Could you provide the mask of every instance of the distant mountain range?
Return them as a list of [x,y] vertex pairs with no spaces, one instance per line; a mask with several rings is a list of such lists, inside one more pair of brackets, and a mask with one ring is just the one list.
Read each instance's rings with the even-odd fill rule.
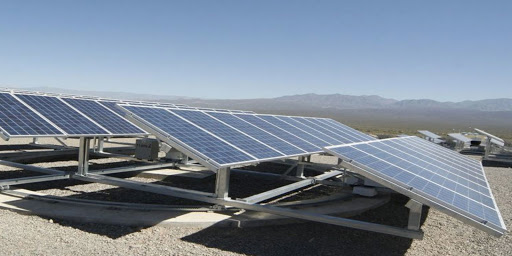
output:
[[441,134],[456,131],[471,131],[473,126],[491,131],[512,139],[512,99],[508,98],[455,102],[441,102],[429,99],[411,100],[396,100],[373,95],[369,96],[354,96],[338,94],[321,95],[312,93],[308,94],[259,99],[203,99],[170,95],[142,94],[119,92],[108,92],[82,91],[42,87],[40,88],[23,88],[28,90],[96,96],[132,100],[159,101],[186,104],[191,106],[247,110],[252,110],[259,113],[264,113],[331,117],[367,132],[379,130],[385,132],[414,132],[419,129],[428,129]]
[[141,94],[122,92],[112,92],[90,91],[75,90],[49,87],[22,88],[22,89],[37,91],[71,94],[85,95],[132,100],[163,101],[167,102],[172,101],[181,103],[188,102],[192,105],[194,104],[205,105],[231,105],[246,109],[249,108],[269,108],[273,109],[280,105],[280,108],[295,108],[298,104],[302,108],[307,107],[323,109],[338,109],[342,110],[351,109],[398,109],[402,108],[409,109],[454,109],[467,110],[490,111],[512,111],[512,98],[486,99],[485,100],[454,102],[441,102],[429,99],[407,100],[398,100],[372,95],[354,96],[350,95],[336,94],[321,95],[312,93],[299,95],[284,96],[275,98],[230,100],[220,99],[204,99],[182,96],[150,94]]

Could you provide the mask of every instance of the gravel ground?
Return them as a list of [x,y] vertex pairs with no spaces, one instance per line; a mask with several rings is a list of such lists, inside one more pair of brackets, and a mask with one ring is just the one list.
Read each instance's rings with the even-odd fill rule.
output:
[[[20,214],[6,210],[0,210],[0,242],[3,255],[136,255],[441,255],[512,255],[512,240],[509,234],[496,238],[433,209],[425,208],[422,228],[425,233],[424,240],[414,240],[316,223],[306,223],[281,226],[238,229],[234,228],[209,228],[159,227],[140,228],[54,220]],[[485,167],[486,173],[506,224],[511,226],[512,210],[512,168],[491,168]],[[361,215],[356,219],[401,226],[406,225],[407,209],[403,206],[407,200],[404,196],[395,195],[389,204]],[[95,190],[98,197],[113,193],[117,188],[101,184],[87,185],[77,183],[66,185],[60,188],[50,188],[43,186],[31,185],[33,189],[56,195],[81,196],[84,191]],[[77,162],[46,163],[41,166],[68,166]],[[105,160],[96,160],[99,166],[106,164]],[[322,161],[332,161],[332,158],[318,157]],[[2,171],[15,170],[1,166]],[[233,187],[243,187],[243,183]],[[121,163],[110,163],[116,165]]]

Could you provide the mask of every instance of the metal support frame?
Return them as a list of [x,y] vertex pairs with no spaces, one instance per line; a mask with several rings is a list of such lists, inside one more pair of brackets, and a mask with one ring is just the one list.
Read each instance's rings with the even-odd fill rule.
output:
[[316,184],[316,181],[323,180],[334,177],[343,173],[339,171],[331,171],[314,177],[305,179],[300,181],[271,190],[241,199],[242,200],[248,203],[258,203],[277,196],[305,187]]
[[304,173],[305,165],[304,163],[307,157],[301,156],[300,155],[299,160],[297,167],[296,173],[296,177],[304,177]]
[[[288,176],[299,181],[295,183],[239,200],[234,200],[229,197],[229,186],[231,169],[229,167],[217,169],[215,192],[211,193],[167,186],[140,182],[111,177],[93,173],[89,173],[88,166],[91,137],[80,137],[78,169],[76,174],[38,167],[14,163],[0,160],[0,164],[12,166],[28,170],[32,170],[49,174],[44,176],[23,178],[15,180],[4,180],[6,185],[28,183],[50,180],[71,178],[84,181],[101,183],[143,191],[177,197],[219,205],[223,207],[233,207],[248,210],[257,211],[289,217],[335,225],[416,239],[420,239],[424,236],[419,227],[419,220],[421,216],[421,207],[411,206],[409,229],[401,228],[338,217],[270,205],[262,205],[256,203],[321,181],[342,174],[342,171],[332,171],[307,179],[300,177]],[[146,168],[152,168],[152,166],[143,166],[128,168],[115,168],[102,173],[111,173],[129,171],[142,170]],[[301,158],[301,162],[307,159]]]
[[217,171],[216,177],[216,181],[215,194],[217,198],[226,199],[230,198],[229,197],[229,185],[231,168],[222,168]]
[[62,146],[67,147],[69,147],[62,139],[58,137],[54,137],[55,141],[56,139],[58,143],[59,142]]
[[408,229],[411,230],[420,230],[423,204],[422,204],[415,200],[411,199],[405,205],[409,210]]
[[39,144],[38,138],[39,139],[38,137],[34,137],[32,143],[33,144]]
[[98,137],[97,144],[95,151],[96,152],[103,152],[104,146],[104,138],[102,137]]
[[80,139],[79,146],[78,167],[77,174],[85,176],[88,174],[89,164],[89,156],[90,142],[90,138],[85,137],[81,137]]
[[[213,194],[202,192],[183,189],[155,184],[151,184],[94,174],[90,174],[87,176],[76,175],[71,177],[80,180],[101,183],[143,191],[205,202],[218,205],[234,207],[247,210],[257,211],[289,217],[324,223],[352,228],[381,233],[410,238],[417,239],[422,239],[423,235],[422,231],[412,230],[390,226],[344,218],[286,208],[269,205],[263,205],[245,202],[241,200],[235,200],[228,198],[219,198],[217,193]],[[217,174],[223,177],[221,180],[227,180],[225,179],[229,174],[229,170],[224,169]]]
[[491,137],[488,136],[486,139],[486,145],[484,151],[485,149],[484,154],[484,159],[487,159],[491,153],[492,148]]

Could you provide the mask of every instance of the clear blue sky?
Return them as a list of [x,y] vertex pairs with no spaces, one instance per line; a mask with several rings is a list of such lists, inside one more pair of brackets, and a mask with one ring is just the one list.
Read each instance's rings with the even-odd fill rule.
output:
[[428,98],[453,101],[505,97],[512,98],[512,1],[363,1],[85,1],[0,1],[0,86],[33,87],[46,86],[85,90],[119,91],[204,97],[209,98],[248,98],[310,93],[326,94],[335,93],[354,95],[377,95],[399,99],[414,98]]

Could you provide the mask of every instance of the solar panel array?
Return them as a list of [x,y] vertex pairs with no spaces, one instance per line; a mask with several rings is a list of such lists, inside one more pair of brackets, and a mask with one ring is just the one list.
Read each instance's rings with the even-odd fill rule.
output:
[[207,162],[214,168],[219,168],[242,164],[246,164],[323,152],[322,147],[347,143],[374,140],[374,138],[328,119],[251,114],[242,114],[213,111],[191,110],[145,106],[120,105],[137,124],[147,127],[160,139],[174,146],[178,146],[184,148],[193,154],[191,158],[200,158],[203,162]]
[[438,145],[428,142],[417,137],[401,137],[389,139],[330,147],[326,147],[326,151],[342,159],[344,164],[352,167],[362,175],[389,187],[397,192],[402,193],[422,203],[449,213],[477,227],[494,234],[500,235],[507,231],[492,194],[480,162]]
[[49,136],[53,137],[104,136],[130,136],[145,135],[147,133],[124,118],[105,107],[94,100],[76,99],[41,95],[37,93],[16,93],[0,92],[0,128],[2,133],[2,137],[6,139],[13,137],[40,137]]

